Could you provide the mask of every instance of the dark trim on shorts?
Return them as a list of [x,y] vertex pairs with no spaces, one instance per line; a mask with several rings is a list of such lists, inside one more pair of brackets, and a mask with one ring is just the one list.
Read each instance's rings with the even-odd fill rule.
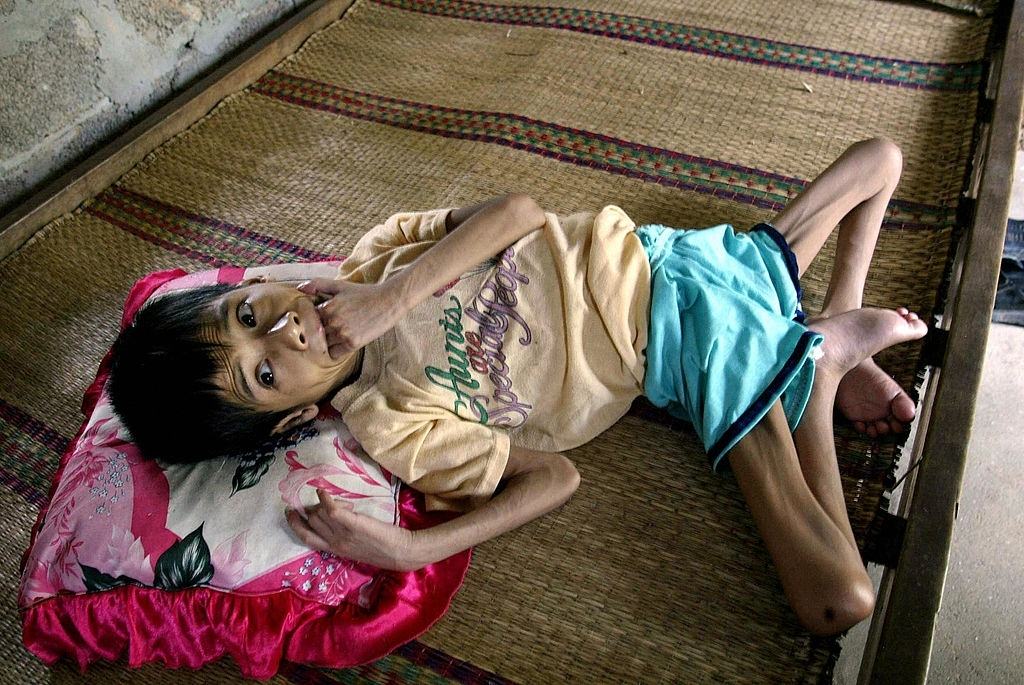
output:
[[780,371],[753,403],[733,423],[708,451],[708,457],[715,472],[721,472],[723,466],[721,460],[726,446],[736,438],[746,435],[760,419],[775,396],[781,394],[792,379],[798,363],[805,359],[812,342],[818,334],[808,330],[803,333],[790,356]]
[[795,255],[785,238],[772,224],[761,222],[752,227],[750,231],[761,231],[771,237],[778,247],[783,257],[795,289],[798,306],[797,312],[794,318],[798,323],[803,323],[805,318],[801,305],[802,301],[802,289],[799,278],[799,266]]

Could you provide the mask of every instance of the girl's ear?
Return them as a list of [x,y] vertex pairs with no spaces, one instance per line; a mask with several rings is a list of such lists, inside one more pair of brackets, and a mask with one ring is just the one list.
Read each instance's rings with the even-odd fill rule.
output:
[[319,410],[315,403],[304,407],[300,407],[293,410],[285,417],[281,419],[277,425],[273,429],[272,434],[277,435],[289,431],[314,419],[319,414]]

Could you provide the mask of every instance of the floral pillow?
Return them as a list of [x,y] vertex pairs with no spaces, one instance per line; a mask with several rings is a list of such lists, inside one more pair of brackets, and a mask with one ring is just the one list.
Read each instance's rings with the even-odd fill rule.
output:
[[[25,646],[49,664],[69,656],[83,669],[97,659],[115,660],[126,656],[131,667],[154,661],[195,668],[231,653],[247,677],[269,678],[276,673],[281,659],[333,667],[349,666],[376,659],[423,632],[444,613],[468,566],[469,552],[412,573],[388,572],[305,547],[292,533],[283,511],[317,502],[316,487],[352,504],[356,512],[415,529],[438,521],[425,513],[421,498],[367,457],[337,414],[327,403],[315,420],[296,433],[244,456],[187,465],[164,465],[141,456],[112,410],[103,389],[107,374],[106,358],[82,405],[88,419],[62,458],[47,504],[41,512],[23,560],[19,598]],[[149,297],[176,288],[241,281],[242,269],[226,268],[188,275],[180,270],[149,275],[135,285],[125,306],[124,325]]]

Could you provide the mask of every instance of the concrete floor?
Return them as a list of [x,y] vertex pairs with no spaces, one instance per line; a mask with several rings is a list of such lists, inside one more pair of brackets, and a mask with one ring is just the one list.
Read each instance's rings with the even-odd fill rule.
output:
[[1024,683],[1024,596],[1020,591],[1021,572],[1024,568],[1024,510],[1020,507],[1024,483],[1024,447],[1021,443],[1024,410],[1024,328],[995,323],[991,326],[981,386],[968,453],[969,454],[941,609],[938,618],[928,682],[934,685],[950,683],[1009,684]]
[[[1019,506],[1024,486],[1024,446],[1020,442],[1024,417],[1024,327],[991,324],[957,518],[953,536],[945,588],[934,637],[927,685],[967,684],[992,685],[1024,684],[1024,597],[1017,588],[1024,565],[1024,550],[1019,543],[1024,537],[1024,510]],[[853,628],[843,641],[843,647],[833,680],[836,685],[857,684],[862,653],[869,626],[865,623]],[[872,564],[868,570],[877,588],[882,575],[882,568]],[[898,502],[899,490],[892,500]]]
[[[1008,684],[1024,683],[1024,597],[1019,590],[1019,580],[1024,569],[1024,510],[1020,507],[1024,483],[1024,446],[1021,441],[1024,418],[1024,327],[991,324],[957,519],[953,535],[945,588],[935,633],[928,682],[932,685],[951,683]],[[1024,220],[1024,150],[1018,149],[1009,217]]]
[[43,181],[90,151],[169,96],[183,89],[192,79],[285,14],[304,4],[302,0],[0,0],[0,171],[0,209],[14,204]]

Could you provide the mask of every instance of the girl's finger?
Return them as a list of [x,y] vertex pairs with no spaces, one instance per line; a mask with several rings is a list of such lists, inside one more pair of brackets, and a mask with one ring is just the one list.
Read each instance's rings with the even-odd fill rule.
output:
[[288,510],[286,513],[286,518],[290,526],[297,536],[303,543],[312,548],[326,550],[330,550],[330,546],[322,537],[309,527],[307,523],[296,510]]
[[335,279],[318,278],[305,281],[297,286],[299,290],[310,295],[315,295],[316,293],[337,294],[341,287],[341,281]]
[[323,488],[318,488],[316,490],[320,503],[323,507],[327,515],[332,515],[337,508],[337,504],[333,497],[328,494]]
[[335,533],[331,524],[332,522],[326,514],[323,509],[319,509],[307,519],[306,523],[309,528],[324,539],[332,539]]

